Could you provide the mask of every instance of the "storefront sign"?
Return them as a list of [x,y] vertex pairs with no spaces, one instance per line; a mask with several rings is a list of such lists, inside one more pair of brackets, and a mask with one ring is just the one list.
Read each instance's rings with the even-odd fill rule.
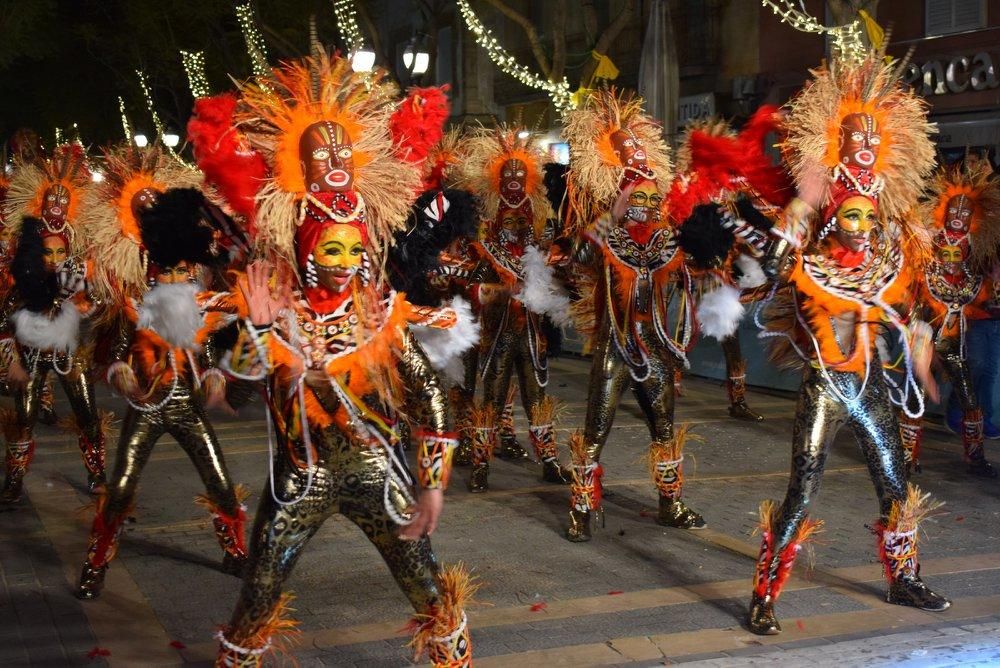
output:
[[971,56],[956,56],[950,59],[938,59],[930,60],[922,64],[912,63],[908,65],[903,79],[905,83],[913,86],[920,94],[925,96],[988,90],[996,88],[1000,85],[992,55],[986,52],[979,52]]
[[679,99],[678,127],[683,127],[692,121],[705,120],[711,117],[715,114],[715,98],[714,93],[707,93],[699,95],[684,96]]

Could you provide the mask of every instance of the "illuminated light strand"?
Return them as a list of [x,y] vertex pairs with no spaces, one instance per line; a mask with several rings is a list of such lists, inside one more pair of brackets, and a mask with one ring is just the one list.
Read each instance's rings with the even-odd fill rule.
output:
[[152,119],[157,136],[162,136],[163,132],[163,126],[162,121],[155,109],[145,73],[141,69],[137,69],[136,72],[146,105]]
[[120,96],[118,96],[118,100],[123,132],[127,142],[132,142],[132,131],[126,113],[124,99]]
[[553,82],[538,76],[528,68],[518,63],[512,54],[503,48],[489,29],[484,26],[470,6],[467,0],[456,0],[467,27],[473,34],[479,46],[486,50],[491,60],[500,70],[527,86],[547,91],[556,109],[561,112],[575,108],[574,102],[568,81],[564,78],[559,82]]
[[263,77],[269,75],[271,71],[268,61],[266,45],[263,36],[258,27],[251,3],[247,3],[235,6],[235,12],[248,49],[254,74],[258,77]]
[[770,8],[775,15],[784,23],[799,31],[830,36],[832,40],[834,53],[839,56],[856,62],[864,59],[867,50],[862,39],[862,31],[860,23],[857,19],[846,25],[831,27],[827,27],[805,12],[795,9],[790,0],[780,0],[780,5],[774,0],[762,0],[763,6]]
[[334,0],[332,4],[337,24],[347,46],[349,56],[351,56],[363,46],[363,35],[359,27],[356,19],[357,15],[357,11],[353,0]]
[[179,50],[192,94],[195,98],[208,97],[211,93],[209,85],[205,72],[205,55],[203,51],[197,51],[191,52],[183,50]]

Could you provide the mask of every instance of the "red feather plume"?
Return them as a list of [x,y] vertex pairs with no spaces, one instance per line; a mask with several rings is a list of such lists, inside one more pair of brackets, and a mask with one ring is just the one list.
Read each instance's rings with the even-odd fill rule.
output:
[[450,114],[450,103],[446,92],[451,88],[447,84],[439,87],[415,88],[409,89],[407,96],[401,103],[390,119],[390,129],[397,146],[397,153],[401,159],[411,163],[417,163],[425,160],[433,146],[441,140],[444,132],[443,127]]

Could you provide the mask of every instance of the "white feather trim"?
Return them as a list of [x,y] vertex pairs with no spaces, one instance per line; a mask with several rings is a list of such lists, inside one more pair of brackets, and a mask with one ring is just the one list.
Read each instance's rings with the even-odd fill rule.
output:
[[42,351],[56,351],[70,353],[74,352],[79,342],[81,315],[73,301],[64,301],[58,314],[54,317],[25,309],[18,309],[12,317],[18,342],[25,346]]
[[703,295],[697,308],[696,315],[703,334],[721,340],[733,334],[737,329],[744,312],[744,306],[739,302],[740,291],[734,287],[727,285],[722,285],[716,289]]
[[750,289],[758,287],[767,282],[767,278],[763,271],[759,262],[754,258],[745,254],[741,254],[735,259],[735,263],[742,273],[738,283],[740,289]]
[[457,322],[450,328],[417,325],[410,328],[434,369],[440,373],[452,384],[461,385],[464,381],[464,367],[461,357],[468,350],[480,342],[480,324],[473,314],[469,302],[457,296],[446,306],[455,312]]
[[198,331],[203,325],[203,319],[196,296],[203,290],[198,284],[185,282],[174,284],[158,284],[148,291],[144,297],[138,313],[138,328],[143,329],[150,329],[160,336],[172,346],[192,350],[201,349],[196,340]]
[[522,302],[528,310],[540,315],[548,315],[556,325],[561,327],[570,324],[570,297],[555,279],[553,268],[547,264],[545,256],[537,247],[528,245],[522,257],[523,283],[520,293],[515,297]]

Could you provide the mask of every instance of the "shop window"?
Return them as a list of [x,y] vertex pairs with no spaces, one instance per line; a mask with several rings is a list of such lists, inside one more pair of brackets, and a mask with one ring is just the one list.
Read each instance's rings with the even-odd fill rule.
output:
[[925,9],[926,36],[942,35],[986,28],[986,0],[926,0]]

